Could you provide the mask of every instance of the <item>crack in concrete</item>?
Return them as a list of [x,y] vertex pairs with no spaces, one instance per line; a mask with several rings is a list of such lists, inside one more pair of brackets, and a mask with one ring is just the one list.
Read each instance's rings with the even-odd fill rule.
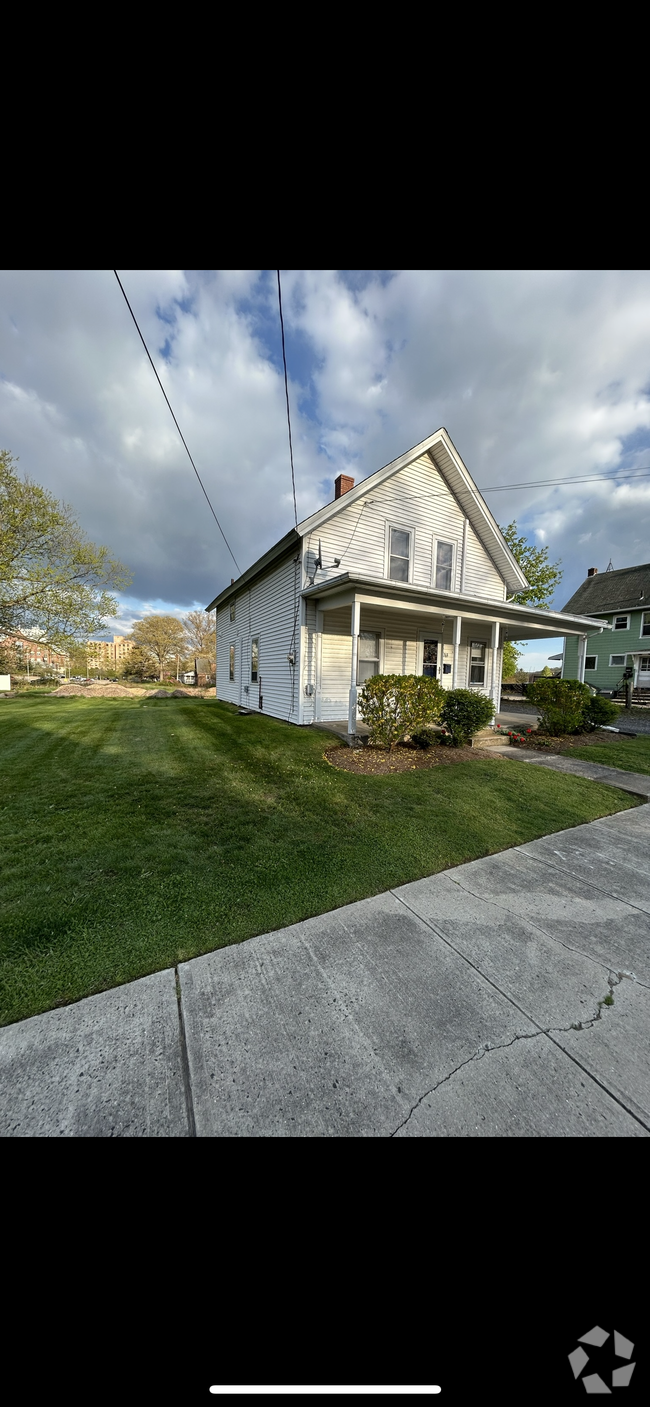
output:
[[505,1049],[514,1044],[519,1039],[537,1039],[540,1035],[545,1034],[542,1030],[534,1032],[517,1034],[511,1041],[501,1044],[494,1044],[487,1042],[476,1050],[472,1055],[455,1067],[422,1095],[413,1106],[406,1117],[388,1137],[393,1137],[407,1124],[415,1111],[427,1097],[437,1091],[440,1086],[449,1080],[465,1066],[482,1058],[493,1050]]
[[[575,1063],[582,1073],[600,1088],[631,1117],[647,1131],[650,1126],[633,1110],[591,1070],[587,1069],[575,1055],[554,1039],[555,1035],[574,1030],[589,1029],[601,1016],[602,1005],[611,1005],[606,996],[599,1002],[596,1014],[586,1023],[573,1024],[566,1028],[541,1028],[536,1020],[518,1004],[511,995],[501,989],[495,981],[487,975],[451,942],[447,936],[436,928],[435,924],[416,912],[402,897],[391,890],[389,892],[434,933],[463,961],[506,1000],[510,1005],[514,1007],[532,1024],[538,1026],[538,1030],[530,1034],[529,1038],[541,1035],[547,1035],[564,1055]],[[615,972],[610,967],[609,978],[621,980],[624,976],[636,980],[633,975],[626,972]],[[404,1122],[406,1123],[427,1093],[435,1092],[436,1085],[419,1099]],[[481,1048],[485,1054],[490,1049],[502,1048],[498,1046],[492,1047],[489,1042]],[[612,998],[612,986],[618,984],[614,979],[610,985],[608,978],[608,996]],[[438,1083],[443,1083],[462,1066],[458,1066]],[[467,1064],[476,1058],[476,1052],[466,1061],[460,1064]],[[404,1124],[400,1124],[389,1137],[394,1136]],[[526,1037],[516,1036],[510,1044],[516,1040]]]
[[[518,1033],[510,1041],[502,1043],[485,1042],[469,1057],[453,1069],[420,1097],[412,1107],[407,1116],[389,1136],[392,1137],[407,1124],[415,1111],[424,1100],[468,1064],[475,1062],[495,1050],[507,1049],[520,1040],[536,1039],[544,1035],[552,1039],[553,1035],[567,1033],[572,1030],[587,1030],[602,1018],[602,1008],[613,1003],[612,989],[628,974],[610,972],[608,980],[609,991],[607,996],[599,1001],[595,1015],[587,1021],[575,1023],[563,1028],[541,1028],[537,1031],[529,1033]],[[607,999],[611,996],[611,1003]]]

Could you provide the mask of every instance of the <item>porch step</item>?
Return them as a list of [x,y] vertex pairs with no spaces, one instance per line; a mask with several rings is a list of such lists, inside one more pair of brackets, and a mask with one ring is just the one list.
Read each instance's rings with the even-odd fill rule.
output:
[[508,744],[508,729],[524,733],[528,727],[535,731],[537,727],[537,719],[533,717],[528,717],[523,725],[518,723],[502,724],[500,728],[486,728],[474,735],[471,745],[476,748],[502,747]]

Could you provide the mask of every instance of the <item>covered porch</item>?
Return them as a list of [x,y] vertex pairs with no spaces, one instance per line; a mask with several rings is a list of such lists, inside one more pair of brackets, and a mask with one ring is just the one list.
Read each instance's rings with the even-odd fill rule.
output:
[[503,602],[499,602],[346,575],[303,592],[303,723],[336,723],[338,732],[347,719],[347,735],[353,737],[365,730],[359,708],[359,694],[365,680],[378,673],[425,674],[438,680],[443,688],[470,688],[491,697],[497,715],[500,709],[503,645],[506,640],[540,640],[555,636],[576,635],[579,639],[583,675],[588,626],[593,631],[593,620]]

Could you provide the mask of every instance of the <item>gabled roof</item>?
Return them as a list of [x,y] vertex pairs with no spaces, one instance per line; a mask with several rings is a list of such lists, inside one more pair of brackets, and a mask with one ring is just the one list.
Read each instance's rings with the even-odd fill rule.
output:
[[504,581],[509,592],[514,595],[526,588],[528,582],[507,544],[500,529],[451,440],[445,428],[441,427],[432,435],[358,484],[339,498],[332,501],[300,523],[215,598],[205,610],[214,610],[259,575],[277,559],[299,544],[302,538],[357,501],[424,454],[428,454],[434,467],[446,483]]
[[619,610],[650,609],[650,563],[594,575],[584,581],[564,607],[564,611],[587,615],[610,613]]
[[334,500],[297,525],[297,532],[303,536],[315,530],[340,511],[377,488],[387,480],[424,454],[428,454],[433,464],[447,484],[512,594],[518,593],[528,585],[526,578],[504,539],[500,529],[451,440],[446,428],[442,427],[432,435],[358,484],[340,498]]

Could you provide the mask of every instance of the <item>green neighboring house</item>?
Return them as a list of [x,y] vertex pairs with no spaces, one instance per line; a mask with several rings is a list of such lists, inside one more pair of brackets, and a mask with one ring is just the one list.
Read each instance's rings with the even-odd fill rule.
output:
[[596,629],[587,636],[565,638],[562,678],[578,678],[604,693],[616,692],[621,685],[624,669],[634,668],[633,686],[638,698],[650,695],[650,564],[617,570],[609,569],[600,576],[595,568],[590,568],[587,577],[564,608],[565,612],[585,616],[592,616],[613,628],[600,632]]

